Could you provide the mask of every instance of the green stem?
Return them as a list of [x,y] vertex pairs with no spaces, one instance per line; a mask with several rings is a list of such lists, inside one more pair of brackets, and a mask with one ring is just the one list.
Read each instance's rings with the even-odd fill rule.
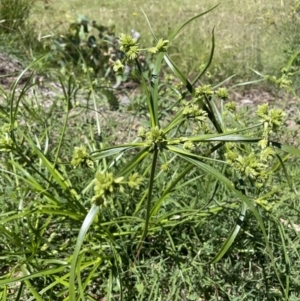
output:
[[153,156],[151,168],[149,183],[148,194],[147,201],[146,214],[145,225],[141,240],[140,241],[138,246],[138,250],[135,259],[136,260],[141,250],[143,242],[148,232],[149,222],[151,214],[151,208],[152,194],[153,190],[155,173],[157,160],[158,156],[159,149],[156,147],[154,151]]

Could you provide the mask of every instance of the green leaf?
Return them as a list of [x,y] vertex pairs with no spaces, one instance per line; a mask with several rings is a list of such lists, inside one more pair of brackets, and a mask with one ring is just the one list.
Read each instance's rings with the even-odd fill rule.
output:
[[[232,134],[226,135],[220,135],[219,133],[219,136],[209,138],[201,140],[202,141],[218,141],[229,142],[248,143],[254,143],[258,142],[263,138],[259,137],[251,137],[239,135],[230,135]],[[192,142],[195,139],[197,139],[197,137],[191,139]]]
[[157,162],[158,155],[159,151],[158,149],[155,149],[153,153],[150,176],[148,186],[148,191],[146,207],[146,211],[145,224],[142,236],[138,246],[138,250],[137,255],[137,257],[139,253],[142,246],[143,242],[147,235],[148,231],[149,223],[151,216],[151,206],[152,196],[154,184],[154,180]]
[[[289,256],[289,252],[286,243],[287,240],[288,242],[288,237],[285,232],[283,227],[282,223],[277,220],[274,216],[271,216],[273,219],[275,223],[278,228],[280,235],[283,249],[283,253],[285,262],[285,266],[286,268],[284,272],[285,277],[286,281],[286,284],[284,292],[285,294],[286,300],[290,300],[288,298],[290,290],[290,268],[291,264]],[[292,243],[291,240],[290,243]]]
[[118,177],[125,176],[126,176],[140,163],[150,154],[149,150],[149,146],[141,151],[135,156],[132,159],[132,160],[127,163],[122,169],[118,175]]
[[[26,279],[25,281],[24,279],[25,285],[26,283],[27,288],[33,296],[36,299],[34,300],[40,301],[44,301],[39,294],[35,289],[28,279]],[[30,273],[24,264],[23,266],[22,264],[21,269],[24,275],[30,275]]]
[[183,109],[181,109],[173,118],[171,122],[164,128],[164,132],[165,134],[169,132],[172,129],[186,120],[186,118],[182,115]]
[[183,84],[192,95],[194,91],[194,89],[192,85],[187,78],[179,69],[176,65],[167,54],[165,54],[164,59],[172,71],[176,76],[179,80],[180,79]]
[[191,18],[187,21],[181,25],[170,34],[168,38],[169,42],[171,43],[171,42],[183,28],[196,19],[208,13],[213,10],[220,5],[218,3],[217,5],[206,11],[195,16]]
[[31,146],[34,151],[38,156],[42,162],[43,165],[48,171],[56,182],[60,187],[61,189],[65,191],[71,188],[72,186],[68,178],[65,178],[55,167],[45,156],[36,145],[29,136],[25,136],[26,138],[26,140]]
[[38,207],[38,211],[41,213],[50,215],[61,216],[59,215],[64,216],[74,220],[79,221],[83,220],[84,215],[82,214],[85,212],[81,213],[78,213],[73,211],[67,210],[63,210],[60,208],[55,209],[50,207],[51,206],[45,206],[41,205],[39,206]]
[[[30,84],[32,78],[34,74],[34,72],[32,72],[26,83],[22,89],[20,94],[16,97],[16,93],[18,86],[19,83],[22,78],[26,73],[28,71],[33,68],[34,68],[34,65],[38,63],[47,57],[49,55],[44,55],[42,56],[31,63],[21,72],[14,82],[11,88],[11,94],[10,115],[10,120],[11,124],[14,124],[17,118],[18,108],[19,108],[19,104],[23,96],[25,95],[29,88],[33,86],[35,84]],[[16,99],[16,103],[14,100]]]
[[186,141],[197,142],[213,142],[211,141],[228,142],[249,143],[255,143],[261,140],[263,138],[257,137],[251,137],[240,135],[233,134],[244,131],[248,129],[240,129],[242,130],[237,130],[230,133],[223,133],[211,134],[199,135],[188,137],[184,137],[173,139],[169,139],[168,141],[168,145],[178,144],[182,143]]
[[245,202],[242,202],[242,206],[241,211],[239,215],[239,217],[235,227],[234,227],[224,243],[219,251],[215,256],[210,262],[212,264],[216,263],[221,260],[231,246],[238,234],[241,228],[241,226],[246,214],[247,206]]
[[285,68],[287,71],[290,69],[295,59],[300,55],[300,51],[296,51],[290,58]]
[[165,54],[160,52],[157,56],[153,71],[152,72],[150,81],[151,89],[151,97],[147,100],[149,101],[148,106],[148,107],[152,107],[151,108],[150,112],[154,115],[150,118],[154,120],[154,124],[151,126],[154,127],[159,125],[158,116],[158,78],[164,56]]
[[265,81],[265,78],[261,79],[250,81],[239,83],[234,85],[230,87],[232,89],[236,87],[244,86],[249,85],[260,83],[260,82]]
[[293,187],[292,181],[289,175],[283,160],[282,159],[277,153],[276,156],[282,168],[286,179],[289,186],[291,190],[292,191],[293,191],[298,198],[299,200],[299,195],[297,191],[294,186]]
[[77,300],[76,297],[76,281],[75,283],[76,275],[76,270],[78,257],[81,249],[81,247],[85,238],[85,236],[99,211],[99,206],[93,205],[87,215],[81,227],[76,243],[75,249],[73,253],[73,258],[72,258],[70,274],[69,285],[69,296],[70,300]]
[[33,279],[39,277],[43,277],[49,275],[54,275],[58,274],[62,272],[68,267],[67,265],[63,265],[63,266],[57,268],[53,268],[42,270],[38,272],[34,273],[32,273],[29,275],[18,277],[10,277],[7,279],[0,279],[0,286],[8,284],[12,284],[15,283],[29,279]]
[[270,141],[271,146],[281,150],[289,154],[293,155],[297,157],[300,157],[300,149],[296,148],[292,146],[279,143],[278,142]]
[[196,76],[192,82],[193,87],[197,82],[205,73],[211,64],[213,58],[215,46],[214,31],[214,29],[213,28],[212,35],[212,43],[210,55],[209,59],[206,65],[202,71]]
[[151,24],[146,14],[143,9],[141,9],[143,14],[144,14],[146,20],[152,35],[156,43],[157,41],[158,43],[158,41],[157,37],[156,37],[151,25]]
[[96,152],[91,153],[91,158],[95,160],[101,160],[101,159],[116,155],[120,153],[137,147],[141,147],[145,145],[144,143],[129,143],[129,144],[117,146],[112,147],[95,151]]

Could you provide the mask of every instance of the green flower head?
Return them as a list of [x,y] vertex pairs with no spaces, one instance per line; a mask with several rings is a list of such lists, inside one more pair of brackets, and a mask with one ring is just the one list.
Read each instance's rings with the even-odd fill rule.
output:
[[268,112],[268,103],[264,103],[266,104],[259,105],[257,111],[258,112],[256,112],[259,117],[264,117]]
[[129,51],[130,47],[134,46],[138,46],[137,40],[133,38],[130,34],[121,34],[120,39],[120,43],[121,45],[120,50],[126,53]]
[[13,141],[11,138],[11,132],[15,129],[16,129],[18,125],[16,121],[14,124],[8,123],[3,124],[1,128],[0,129],[0,147],[2,152],[9,152],[13,146]]
[[94,166],[94,163],[87,152],[86,147],[82,145],[79,147],[75,147],[71,163],[74,167],[75,168],[80,165],[85,165],[91,168],[95,167]]
[[147,130],[143,127],[139,127],[138,132],[138,137],[139,137],[143,139],[145,139],[147,134]]
[[120,60],[117,60],[114,64],[113,68],[114,72],[118,73],[122,73],[123,72],[125,67]]
[[220,98],[224,100],[227,100],[229,98],[229,94],[227,89],[225,88],[220,88],[216,91],[216,95]]
[[269,130],[270,131],[276,131],[283,123],[285,119],[286,114],[280,109],[274,109],[268,110],[268,104],[264,104],[259,106],[258,107],[257,114],[260,118],[261,116],[261,122],[264,122]]
[[231,112],[235,112],[236,110],[236,103],[233,101],[226,103],[225,106],[227,110]]
[[133,60],[137,58],[139,52],[137,39],[134,39],[131,35],[127,34],[121,34],[120,38],[120,42],[121,46],[120,45],[120,50],[125,53],[130,60]]
[[149,48],[148,51],[149,52],[153,54],[157,53],[158,52],[166,52],[168,47],[169,40],[164,40],[161,38],[158,42],[156,46],[154,47]]
[[147,136],[147,140],[148,140],[154,143],[158,143],[164,141],[166,138],[163,129],[161,129],[157,126],[152,128],[151,128],[149,132],[148,132],[146,136]]
[[207,112],[201,109],[198,104],[191,102],[187,103],[183,103],[184,107],[185,106],[182,113],[184,117],[189,118],[195,118],[198,122],[203,123],[207,118]]
[[2,152],[9,152],[13,146],[13,141],[8,134],[4,134],[6,135],[3,135],[3,137],[0,137],[0,148]]
[[263,149],[260,154],[260,158],[262,162],[267,162],[271,159],[274,158],[276,153],[275,152],[272,148],[268,147],[267,147]]
[[170,166],[170,162],[167,162],[161,165],[161,170],[165,172],[169,170]]
[[232,164],[235,162],[238,157],[239,156],[237,152],[230,150],[228,150],[225,155],[227,163]]
[[235,168],[243,174],[248,177],[254,179],[264,178],[264,170],[266,169],[266,165],[260,162],[256,157],[254,153],[251,153],[247,156],[243,156],[239,155],[236,159],[234,165]]
[[212,89],[211,85],[202,85],[204,86],[197,87],[195,90],[195,97],[208,97],[208,98],[212,96],[214,93]]
[[122,192],[122,187],[121,183],[124,177],[114,178],[114,174],[106,172],[102,173],[98,172],[96,175],[94,182],[94,192],[95,192],[94,196],[92,200],[98,204],[98,205],[105,204],[107,200],[111,197],[112,193],[116,191],[117,189]]
[[139,53],[138,46],[131,46],[127,52],[126,53],[126,54],[130,60],[133,60],[137,58]]
[[195,150],[196,147],[195,146],[191,141],[186,141],[183,145],[183,147],[184,149],[192,151]]
[[138,173],[133,173],[135,174],[130,175],[128,181],[128,185],[129,187],[134,189],[139,190],[141,184],[143,183],[144,179],[141,175],[140,177]]
[[273,129],[275,130],[282,125],[285,119],[286,115],[286,113],[282,111],[284,110],[278,109],[271,109],[269,113],[270,121],[271,124]]

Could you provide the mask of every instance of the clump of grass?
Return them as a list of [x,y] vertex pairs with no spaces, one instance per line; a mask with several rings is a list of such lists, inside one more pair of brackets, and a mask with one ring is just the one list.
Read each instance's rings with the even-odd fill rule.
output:
[[0,33],[16,33],[23,30],[26,26],[29,18],[30,12],[35,1],[36,0],[0,0],[0,21],[1,19],[0,28]]
[[35,0],[0,0],[0,33],[1,49],[4,53],[17,55],[18,58],[28,62],[34,57],[40,56],[44,51],[43,46],[37,33],[37,28],[30,18],[32,10],[38,1]]

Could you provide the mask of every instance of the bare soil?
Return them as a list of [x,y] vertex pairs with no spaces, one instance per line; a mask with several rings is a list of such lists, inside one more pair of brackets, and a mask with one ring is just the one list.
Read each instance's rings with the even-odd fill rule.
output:
[[[4,88],[8,88],[18,76],[24,69],[25,68],[20,61],[2,52],[0,52],[0,83]],[[20,81],[20,85],[21,84],[25,83],[28,79],[30,75],[28,71],[22,77]]]

